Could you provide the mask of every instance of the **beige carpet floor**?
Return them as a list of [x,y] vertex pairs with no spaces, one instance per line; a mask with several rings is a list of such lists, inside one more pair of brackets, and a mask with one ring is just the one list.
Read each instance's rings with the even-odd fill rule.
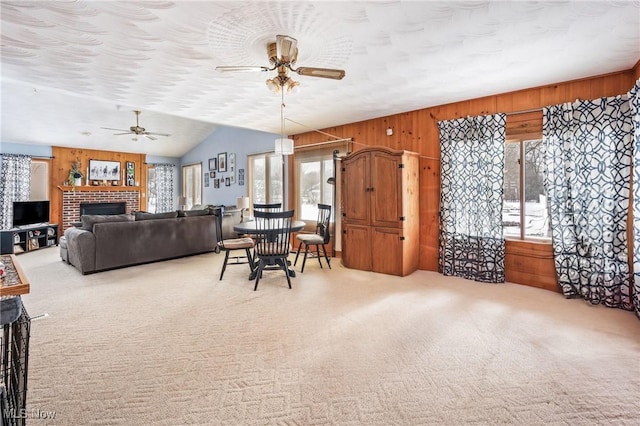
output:
[[580,300],[565,300],[560,294],[515,284],[494,285],[477,283],[423,271],[401,278],[346,269],[335,259],[332,270],[321,269],[314,260],[294,279],[291,291],[282,272],[267,272],[256,293],[247,278],[247,266],[230,267],[222,281],[217,280],[223,255],[209,254],[83,276],[59,259],[57,249],[51,248],[18,256],[33,287],[23,300],[30,316],[49,315],[32,321],[29,367],[28,410],[55,411],[55,420],[30,420],[32,425],[255,425],[429,425],[434,424],[605,425],[640,424],[640,321],[630,312],[591,306]]

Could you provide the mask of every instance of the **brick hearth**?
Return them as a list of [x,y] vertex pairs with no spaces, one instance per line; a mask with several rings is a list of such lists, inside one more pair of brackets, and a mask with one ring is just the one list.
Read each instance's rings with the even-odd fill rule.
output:
[[74,222],[80,222],[80,203],[86,203],[109,202],[126,202],[126,212],[129,213],[139,209],[139,191],[94,191],[84,191],[76,189],[75,191],[63,191],[62,220],[62,232]]

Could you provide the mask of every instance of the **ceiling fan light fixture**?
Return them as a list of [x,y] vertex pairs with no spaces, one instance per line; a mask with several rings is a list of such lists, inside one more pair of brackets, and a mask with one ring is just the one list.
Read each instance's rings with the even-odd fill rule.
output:
[[286,83],[287,92],[290,93],[297,93],[299,90],[299,86],[300,86],[299,82],[293,80],[289,78]]
[[341,80],[345,75],[345,71],[338,69],[307,67],[295,68],[298,54],[297,41],[295,38],[284,35],[276,35],[276,42],[270,42],[266,44],[268,58],[270,67],[260,66],[217,66],[216,70],[221,72],[234,71],[272,71],[277,69],[278,75],[265,81],[267,86],[273,93],[281,93],[286,86],[287,92],[295,92],[300,83],[293,80],[287,75],[289,70],[299,75],[324,78],[328,79]]
[[296,93],[300,84],[296,81],[283,74],[279,74],[279,75],[272,78],[266,80],[266,84],[269,90],[276,94],[286,89],[287,93]]
[[153,132],[149,132],[143,127],[139,126],[139,118],[141,111],[137,110],[133,110],[136,116],[136,126],[130,126],[128,130],[124,129],[112,128],[106,127],[102,127],[102,129],[111,130],[115,130],[123,133],[114,133],[114,135],[134,135],[134,138],[131,140],[137,141],[137,136],[143,136],[151,140],[156,140],[156,138],[150,135],[155,135],[168,137],[171,134]]
[[266,80],[266,85],[268,89],[274,93],[279,93],[281,89],[280,82],[279,82],[277,77],[274,77],[274,78]]

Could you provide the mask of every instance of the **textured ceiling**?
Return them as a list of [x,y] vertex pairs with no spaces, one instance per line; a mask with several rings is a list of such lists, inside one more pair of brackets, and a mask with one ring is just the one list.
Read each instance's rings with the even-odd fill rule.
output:
[[[286,116],[306,127],[287,122],[286,132],[290,134],[494,94],[629,69],[640,59],[640,1],[603,2],[412,1],[352,2],[72,1],[2,1],[0,12],[2,40],[1,61],[2,114],[1,141],[141,152],[180,157],[221,125],[280,133],[280,96],[269,92],[264,82],[276,73],[218,73],[216,65],[268,65],[266,46],[279,33],[297,38],[299,51],[297,66],[345,69],[346,77],[340,81],[293,75],[301,84],[298,93],[285,95]],[[172,134],[154,141],[117,135],[100,127],[127,128],[135,124],[134,108],[142,110],[140,125],[149,131]]]

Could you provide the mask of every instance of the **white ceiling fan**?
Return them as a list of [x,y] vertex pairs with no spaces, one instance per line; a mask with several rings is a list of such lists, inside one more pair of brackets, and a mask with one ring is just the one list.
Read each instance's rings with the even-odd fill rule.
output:
[[142,111],[136,110],[132,111],[136,114],[136,126],[131,126],[128,130],[124,129],[101,127],[102,129],[119,131],[123,133],[116,133],[113,135],[127,135],[132,134],[138,136],[143,136],[151,140],[157,140],[156,136],[163,136],[167,137],[171,135],[164,133],[148,132],[144,127],[139,127],[139,116]]
[[271,89],[275,91],[285,87],[290,91],[299,84],[287,76],[289,70],[303,76],[317,77],[340,80],[345,76],[345,70],[313,67],[303,67],[295,68],[298,53],[297,42],[295,38],[284,35],[276,35],[276,42],[268,43],[267,48],[268,58],[271,66],[217,66],[216,70],[220,72],[254,71],[269,72],[277,69],[278,75],[272,79],[267,80],[267,86]]

